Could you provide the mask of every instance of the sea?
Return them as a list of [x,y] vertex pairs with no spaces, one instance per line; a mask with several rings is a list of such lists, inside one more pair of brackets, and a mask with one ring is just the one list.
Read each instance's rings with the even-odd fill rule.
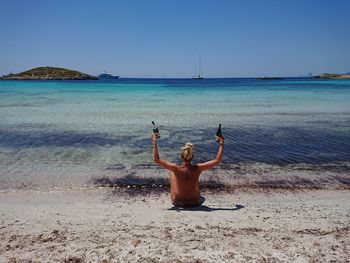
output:
[[110,81],[0,81],[0,189],[47,189],[106,186],[126,184],[156,185],[160,182],[166,184],[170,174],[153,163],[151,143],[152,121],[158,126],[161,136],[158,143],[161,158],[180,164],[180,148],[187,142],[193,142],[195,153],[194,163],[205,162],[215,158],[219,146],[215,139],[216,128],[221,124],[225,142],[224,156],[221,164],[212,170],[204,172],[201,176],[202,183],[232,186],[285,187],[350,187],[350,80],[314,80],[310,78],[289,78],[278,80],[264,80],[231,78],[194,80],[190,79],[121,79]]

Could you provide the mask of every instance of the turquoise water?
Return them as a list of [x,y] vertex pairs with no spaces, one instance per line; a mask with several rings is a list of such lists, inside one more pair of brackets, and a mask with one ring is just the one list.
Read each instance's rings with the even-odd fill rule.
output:
[[[114,82],[100,82],[0,81],[0,181],[3,188],[16,187],[30,187],[76,186],[90,184],[95,178],[135,176],[146,177],[166,177],[166,172],[153,165],[150,147],[151,120],[157,121],[161,133],[160,146],[161,157],[179,163],[179,148],[189,141],[195,144],[197,162],[205,161],[215,157],[217,146],[214,136],[218,124],[222,123],[226,144],[223,165],[208,174],[207,178],[215,178],[232,184],[239,183],[263,182],[273,180],[297,178],[318,183],[327,182],[349,185],[350,137],[350,81],[317,81],[309,79],[289,79],[278,81],[257,81],[253,79],[210,79],[199,81],[180,79],[121,79]],[[310,171],[317,171],[317,178],[310,178]]]

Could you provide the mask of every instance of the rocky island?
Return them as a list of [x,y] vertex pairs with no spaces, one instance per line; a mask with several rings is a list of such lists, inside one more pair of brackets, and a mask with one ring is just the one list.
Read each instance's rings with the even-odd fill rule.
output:
[[9,74],[2,77],[0,79],[5,80],[96,80],[99,78],[77,71],[63,68],[55,67],[38,67],[20,73],[14,74]]
[[323,79],[340,80],[350,80],[350,74],[339,74],[329,73],[325,73],[317,76],[312,77],[315,79]]

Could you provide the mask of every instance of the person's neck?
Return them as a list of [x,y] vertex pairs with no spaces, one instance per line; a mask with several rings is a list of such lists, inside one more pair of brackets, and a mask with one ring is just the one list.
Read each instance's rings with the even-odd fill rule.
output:
[[184,166],[189,167],[191,166],[191,161],[184,161]]

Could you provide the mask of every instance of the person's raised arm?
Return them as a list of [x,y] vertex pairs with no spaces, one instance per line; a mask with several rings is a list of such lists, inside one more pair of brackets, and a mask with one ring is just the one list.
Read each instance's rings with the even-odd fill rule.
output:
[[177,165],[173,163],[169,162],[165,160],[160,159],[159,155],[158,150],[157,142],[158,134],[152,133],[152,142],[153,158],[155,163],[162,167],[172,171],[175,172],[177,168]]
[[215,159],[204,163],[200,163],[196,165],[199,167],[200,171],[202,171],[213,168],[214,167],[220,163],[222,159],[224,146],[224,137],[222,136],[215,136],[219,143],[219,147],[217,155]]

